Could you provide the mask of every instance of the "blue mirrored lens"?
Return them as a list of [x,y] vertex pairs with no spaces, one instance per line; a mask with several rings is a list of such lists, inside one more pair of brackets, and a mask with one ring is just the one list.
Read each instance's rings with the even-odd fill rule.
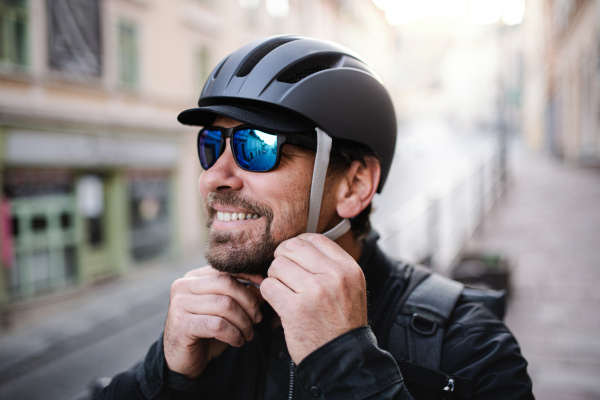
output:
[[277,135],[267,133],[254,129],[243,129],[235,132],[233,138],[233,144],[238,163],[241,168],[251,171],[266,171],[274,167],[277,159]]
[[218,130],[211,130],[203,129],[200,134],[200,137],[198,143],[198,151],[201,164],[204,169],[209,169],[216,161],[220,154],[221,132]]

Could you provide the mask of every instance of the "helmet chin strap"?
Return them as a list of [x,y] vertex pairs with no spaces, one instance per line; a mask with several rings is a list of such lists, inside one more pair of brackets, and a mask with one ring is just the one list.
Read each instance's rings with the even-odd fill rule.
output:
[[[318,141],[311,185],[307,226],[307,233],[316,233],[320,213],[323,194],[332,143],[332,138],[318,127],[316,128]],[[349,219],[343,219],[340,223],[333,228],[322,234],[332,240],[337,239],[350,230],[351,225]]]

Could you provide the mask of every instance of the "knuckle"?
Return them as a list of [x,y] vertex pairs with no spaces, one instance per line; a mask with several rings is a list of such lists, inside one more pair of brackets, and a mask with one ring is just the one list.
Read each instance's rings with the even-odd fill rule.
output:
[[257,312],[260,306],[260,301],[254,296],[250,296],[249,299],[249,307],[253,310]]
[[270,277],[266,277],[262,282],[260,286],[261,291],[264,289],[271,289],[273,285],[275,278]]
[[361,268],[357,265],[355,266],[356,267],[351,269],[348,275],[348,278],[352,283],[362,285],[366,284],[366,282],[364,274]]
[[348,272],[336,267],[329,271],[330,286],[336,288],[336,291],[346,287],[353,279],[348,273]]
[[279,274],[283,269],[283,267],[287,259],[285,256],[277,256],[273,261],[270,266],[266,274],[270,277]]
[[219,300],[220,306],[225,312],[231,312],[235,310],[236,309],[236,305],[234,301],[231,297],[227,296],[219,296]]
[[196,325],[192,319],[190,318],[185,317],[182,315],[175,315],[173,319],[174,319],[174,326],[176,326],[180,327],[180,330],[184,332],[194,332],[196,327]]
[[294,237],[287,240],[283,243],[285,249],[292,251],[300,250],[301,249],[306,245],[304,241],[298,237]]
[[171,292],[172,296],[182,291],[187,287],[187,283],[185,279],[183,278],[179,278],[174,281],[171,286]]
[[327,296],[328,291],[321,285],[317,284],[318,285],[314,285],[312,291],[314,297],[318,300],[322,300],[326,298]]
[[321,234],[305,234],[304,236],[303,234],[304,241],[305,240],[309,242],[318,244],[323,243],[330,241],[327,237]]
[[225,319],[221,317],[216,316],[211,318],[205,319],[205,325],[208,330],[214,333],[220,332],[226,329],[227,327],[227,323]]
[[241,325],[240,329],[246,336],[252,331],[253,327],[252,324],[245,322],[242,324]]
[[260,289],[261,294],[265,300],[269,299],[272,293],[274,278],[268,278],[265,278],[261,284]]
[[208,294],[206,295],[205,295],[203,300],[208,304],[215,306],[218,306],[220,301],[219,297],[221,297],[219,295],[215,294]]
[[184,302],[183,300],[183,296],[177,293],[171,295],[170,304],[170,308],[174,309],[178,309],[182,308]]
[[194,319],[190,315],[183,313],[177,313],[172,316],[171,323],[173,333],[178,334],[194,333],[197,332],[197,326]]
[[332,269],[330,267],[329,274],[335,281],[336,282],[340,282],[345,280],[347,274],[338,265],[334,265]]
[[178,312],[174,310],[170,310],[168,313],[167,321],[166,323],[166,327],[177,330],[177,326],[178,327],[182,325],[182,321],[181,314]]

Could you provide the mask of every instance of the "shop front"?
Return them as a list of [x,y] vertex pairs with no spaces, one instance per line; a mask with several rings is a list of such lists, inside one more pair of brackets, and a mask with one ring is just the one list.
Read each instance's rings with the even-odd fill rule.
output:
[[3,192],[0,210],[2,263],[1,292],[5,304],[34,298],[121,274],[133,266],[173,254],[174,242],[173,182],[178,149],[177,142],[154,138],[119,135],[94,135],[5,128],[1,131],[4,151],[1,177]]

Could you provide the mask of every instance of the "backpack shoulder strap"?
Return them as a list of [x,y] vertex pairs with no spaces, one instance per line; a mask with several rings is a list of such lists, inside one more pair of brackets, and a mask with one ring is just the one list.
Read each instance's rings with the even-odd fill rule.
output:
[[[410,322],[407,333],[409,361],[433,369],[439,370],[441,366],[441,353],[444,333],[446,325],[455,306],[463,290],[464,285],[436,273],[431,274],[413,289],[402,306],[401,314],[409,316]],[[417,265],[416,269],[425,269]]]

